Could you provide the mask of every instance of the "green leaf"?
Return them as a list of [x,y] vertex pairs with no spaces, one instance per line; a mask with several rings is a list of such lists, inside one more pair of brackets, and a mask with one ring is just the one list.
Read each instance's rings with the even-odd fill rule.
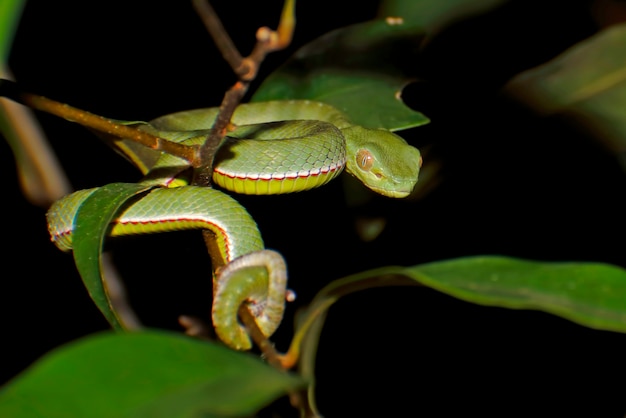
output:
[[121,330],[127,328],[113,307],[106,287],[106,283],[102,273],[101,258],[103,243],[110,227],[111,222],[121,207],[136,195],[145,191],[152,187],[143,184],[129,183],[113,183],[101,187],[94,192],[83,202],[76,215],[74,231],[72,236],[74,257],[77,268],[86,287],[92,299],[114,329]]
[[463,258],[421,265],[406,269],[406,273],[422,284],[467,301],[479,304],[508,308],[541,310],[559,316],[588,327],[626,333],[626,270],[616,266],[600,263],[562,262],[542,262],[503,257],[491,257],[483,256]]
[[47,354],[0,391],[0,416],[16,418],[125,417],[177,418],[194,417],[230,417],[249,416],[287,392],[304,386],[304,381],[296,376],[276,370],[251,355],[233,351],[223,346],[172,333],[160,331],[146,331],[139,333],[100,333],[69,344]]
[[410,65],[406,52],[418,47],[423,31],[389,23],[383,18],[332,31],[303,47],[284,65],[267,78],[252,97],[252,101],[291,99],[308,99],[322,101],[334,106],[348,114],[354,123],[367,127],[397,130],[419,126],[430,122],[424,115],[407,107],[400,97],[403,88],[412,80],[403,69]]
[[626,107],[626,32],[626,24],[612,26],[570,48],[552,60],[542,65],[519,74],[508,83],[504,91],[533,108],[542,115],[560,113],[571,117],[599,138],[605,140],[610,148],[617,153],[626,153],[626,119],[623,114]]
[[[581,262],[543,262],[499,256],[475,256],[442,261],[407,267],[385,267],[356,274],[335,281],[321,290],[307,309],[313,315],[320,315],[341,297],[360,290],[383,286],[412,285],[424,285],[471,303],[515,309],[530,309],[544,311],[592,328],[626,333],[626,270],[620,267],[603,263]],[[311,318],[300,321],[304,325]]]
[[6,65],[8,62],[9,55],[16,29],[18,25],[23,8],[25,4],[25,0],[2,0],[0,3],[0,66]]
[[[562,317],[587,327],[626,333],[626,270],[616,266],[600,263],[568,262],[542,262],[498,256],[476,256],[442,261],[408,267],[385,267],[356,274],[332,282],[321,290],[297,320],[295,336],[288,354],[295,358],[300,357],[300,369],[303,376],[313,382],[318,341],[328,309],[342,297],[366,289],[389,286],[409,286],[424,285],[466,301],[484,305],[515,309],[526,309],[539,310]],[[309,384],[309,400],[312,410],[316,410],[314,395],[314,384]]]
[[381,3],[378,14],[382,17],[392,16],[402,18],[407,25],[414,27],[420,27],[430,33],[439,28],[468,17],[472,15],[483,13],[500,5],[509,0],[386,0]]

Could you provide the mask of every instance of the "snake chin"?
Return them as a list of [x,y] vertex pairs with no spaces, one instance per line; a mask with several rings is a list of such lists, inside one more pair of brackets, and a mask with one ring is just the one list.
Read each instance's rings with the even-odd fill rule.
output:
[[387,197],[396,198],[404,198],[410,195],[413,189],[409,190],[404,190],[390,189],[380,188],[375,186],[369,185],[368,187],[375,192],[379,194]]

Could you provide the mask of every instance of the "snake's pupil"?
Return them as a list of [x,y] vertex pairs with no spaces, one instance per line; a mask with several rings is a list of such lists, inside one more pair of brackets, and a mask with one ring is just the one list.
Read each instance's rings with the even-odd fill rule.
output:
[[362,170],[367,171],[369,171],[372,167],[374,163],[374,158],[368,150],[362,149],[357,152],[356,160],[357,159]]

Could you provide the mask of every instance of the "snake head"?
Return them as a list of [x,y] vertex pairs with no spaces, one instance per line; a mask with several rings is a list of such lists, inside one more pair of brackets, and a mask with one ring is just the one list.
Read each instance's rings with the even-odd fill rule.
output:
[[352,126],[342,130],[346,140],[347,159],[346,164],[346,170],[361,181],[364,185],[377,193],[388,197],[401,198],[408,196],[412,191],[417,182],[422,161],[421,155],[418,149],[408,144],[403,138],[384,129],[370,129],[358,126]]

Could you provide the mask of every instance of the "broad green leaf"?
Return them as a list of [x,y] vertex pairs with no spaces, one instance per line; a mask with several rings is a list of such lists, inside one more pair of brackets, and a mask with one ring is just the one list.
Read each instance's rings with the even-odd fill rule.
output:
[[73,245],[73,254],[77,268],[86,287],[92,299],[114,329],[121,330],[127,328],[120,317],[115,311],[110,299],[102,272],[102,263],[101,259],[103,243],[112,221],[119,210],[128,200],[152,187],[141,184],[129,183],[112,183],[99,188],[84,201],[77,213],[72,237]]
[[407,24],[413,27],[420,27],[425,30],[430,34],[441,27],[446,26],[454,22],[477,14],[484,13],[508,1],[509,0],[385,0],[380,3],[379,16],[384,17],[390,16],[402,18]]
[[406,52],[417,47],[424,32],[384,19],[379,19],[332,31],[301,48],[287,63],[272,74],[264,81],[254,95],[252,101],[288,99],[307,99],[323,101],[336,107],[347,113],[354,123],[369,127],[399,130],[418,126],[430,122],[424,115],[407,107],[400,98],[402,90],[412,79],[402,70],[408,65]]
[[5,65],[7,64],[15,32],[19,22],[22,10],[25,4],[25,0],[2,0],[0,3],[0,64]]
[[626,24],[610,26],[584,41],[570,48],[552,60],[542,65],[519,74],[506,85],[504,91],[533,108],[542,115],[561,113],[571,117],[599,138],[605,140],[614,152],[623,154],[626,150],[626,120],[624,116],[626,108],[626,33]]
[[[449,260],[407,267],[387,267],[363,272],[334,281],[320,291],[299,318],[296,328],[296,333],[288,354],[292,358],[300,358],[300,368],[302,375],[314,381],[315,357],[319,337],[327,310],[342,297],[361,290],[385,286],[399,286],[424,285],[466,301],[484,305],[515,309],[526,309],[539,310],[565,318],[584,326],[609,331],[626,332],[626,270],[616,266],[600,263],[566,262],[542,262],[497,256],[476,256]],[[312,384],[309,388],[309,402],[315,411]]]
[[616,266],[600,263],[562,262],[541,262],[503,257],[470,257],[426,264],[406,269],[406,274],[425,285],[467,301],[479,304],[517,309],[533,309],[551,313],[588,327],[611,331],[626,332],[626,270]]
[[44,417],[48,418],[149,417],[153,418],[230,417],[250,416],[286,392],[303,387],[305,382],[296,376],[276,370],[251,355],[233,351],[223,346],[164,331],[146,331],[134,333],[100,333],[69,344],[45,355],[0,391],[0,416],[15,418]]
[[[412,285],[423,285],[472,303],[506,308],[539,310],[559,316],[588,327],[605,330],[626,333],[626,270],[620,267],[602,263],[580,262],[543,262],[498,256],[474,256],[424,264],[411,267],[385,267],[356,274],[333,282],[320,291],[307,310],[313,317],[321,314],[341,297],[360,290],[383,286]],[[302,325],[313,320],[305,314]]]

